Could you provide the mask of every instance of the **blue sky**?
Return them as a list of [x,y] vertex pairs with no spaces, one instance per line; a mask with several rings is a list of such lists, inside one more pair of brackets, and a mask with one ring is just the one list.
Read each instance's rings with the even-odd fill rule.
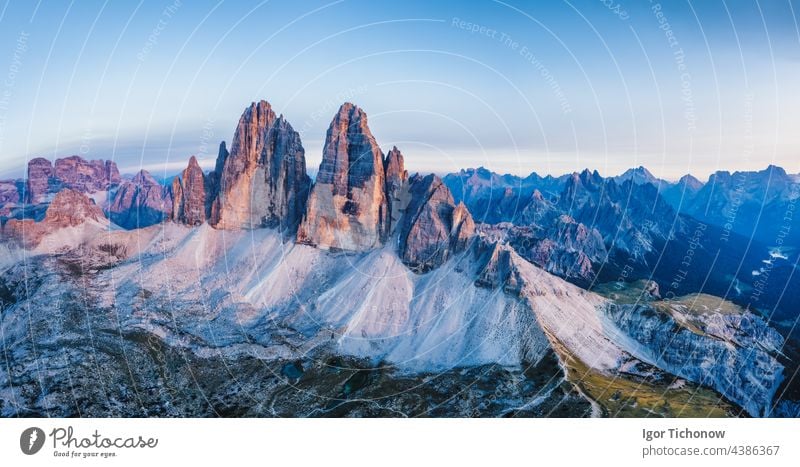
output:
[[396,144],[404,152],[409,170],[445,172],[481,165],[500,172],[560,174],[590,166],[609,176],[643,164],[658,175],[673,179],[688,171],[702,178],[716,170],[756,169],[774,163],[799,172],[800,45],[797,5],[787,1],[651,1],[445,2],[371,2],[363,1],[297,2],[167,1],[129,2],[0,1],[0,177],[20,177],[29,158],[73,155],[116,160],[124,173],[146,168],[158,175],[175,173],[193,153],[211,167],[218,143],[230,139],[241,111],[253,100],[267,99],[301,134],[311,171],[319,164],[325,131],[339,103],[348,99],[365,109],[378,142],[386,149]]

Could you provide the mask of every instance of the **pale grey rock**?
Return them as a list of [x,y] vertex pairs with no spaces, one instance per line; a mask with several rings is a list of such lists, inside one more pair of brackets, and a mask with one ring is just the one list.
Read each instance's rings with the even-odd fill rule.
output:
[[410,202],[404,216],[399,231],[399,253],[402,261],[414,271],[422,273],[438,267],[454,254],[465,250],[475,231],[475,225],[470,214],[462,202],[457,207],[449,190],[438,176],[432,174],[425,177],[416,176],[410,182]]
[[195,156],[191,156],[188,166],[180,176],[173,179],[172,186],[172,196],[173,200],[172,215],[173,219],[177,222],[189,225],[202,225],[207,219],[209,205],[208,205],[206,181],[204,173],[200,167]]
[[294,233],[304,214],[311,183],[310,177],[306,173],[305,153],[299,135],[281,114],[269,130],[260,161],[260,167],[263,167],[263,176],[266,183],[265,190],[265,203],[262,210],[263,216],[261,224],[267,227],[276,227]]
[[234,135],[230,152],[222,163],[223,168],[219,180],[219,194],[215,201],[210,222],[217,228],[226,229],[249,229],[262,227],[264,219],[264,207],[268,196],[266,176],[264,168],[260,162],[269,129],[276,120],[276,116],[269,103],[262,100],[249,106],[241,116]]
[[297,242],[318,246],[324,249],[334,249],[352,251],[364,251],[380,247],[384,242],[388,233],[390,222],[385,189],[385,177],[383,163],[383,155],[368,126],[367,115],[361,108],[346,102],[340,107],[327,132],[322,160],[316,180],[309,197],[305,216],[298,230]]
[[390,215],[390,230],[394,229],[398,223],[409,202],[408,189],[407,191],[408,173],[405,169],[403,155],[396,146],[388,152],[384,161],[384,168],[386,184],[386,194]]
[[121,178],[116,163],[109,160],[94,160],[88,161],[78,156],[71,156],[66,158],[56,159],[54,166],[54,175],[64,187],[70,188],[85,193],[92,193],[105,190],[112,186],[117,185],[121,182]]
[[[774,395],[784,378],[783,367],[777,360],[777,354],[783,343],[783,338],[760,318],[748,312],[730,313],[711,312],[705,313],[692,312],[684,314],[674,306],[671,314],[650,305],[623,305],[609,304],[606,313],[610,320],[637,345],[641,358],[676,375],[713,388],[744,408],[749,415],[758,417],[770,415]],[[694,330],[682,325],[688,321],[693,324]]]
[[223,229],[250,229],[263,227],[278,228],[293,234],[303,215],[311,181],[306,172],[305,155],[299,135],[283,116],[276,117],[269,103],[262,101],[252,104],[243,114],[235,133],[230,154],[222,142],[220,148],[215,171],[209,175],[207,183],[208,197],[212,199],[209,215],[213,226]]

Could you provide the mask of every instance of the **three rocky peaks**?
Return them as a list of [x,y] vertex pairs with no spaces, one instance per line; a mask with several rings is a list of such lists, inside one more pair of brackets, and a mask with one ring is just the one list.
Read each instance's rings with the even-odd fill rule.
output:
[[[390,242],[398,246],[398,254],[412,270],[423,272],[439,266],[453,253],[464,250],[475,232],[473,219],[463,203],[456,204],[447,186],[435,175],[409,177],[400,151],[395,147],[384,155],[369,128],[366,112],[354,104],[346,103],[340,107],[327,131],[322,160],[315,183],[307,174],[304,148],[299,135],[282,115],[277,116],[268,102],[262,100],[247,107],[239,120],[229,152],[222,141],[214,169],[206,174],[193,155],[187,167],[165,187],[144,170],[128,181],[122,179],[113,161],[86,161],[77,156],[57,160],[54,167],[47,159],[34,159],[29,163],[27,184],[19,190],[25,195],[8,196],[10,202],[23,201],[35,205],[51,201],[44,216],[29,215],[6,222],[5,233],[23,239],[26,225],[41,224],[36,231],[43,231],[52,211],[62,210],[60,197],[85,206],[94,206],[97,192],[108,192],[108,198],[101,203],[111,221],[127,229],[144,227],[168,220],[193,226],[207,223],[217,229],[277,228],[298,242],[324,249],[358,252],[379,248]],[[23,243],[29,246],[38,242],[29,238]],[[61,196],[62,190],[70,190],[70,195]]]

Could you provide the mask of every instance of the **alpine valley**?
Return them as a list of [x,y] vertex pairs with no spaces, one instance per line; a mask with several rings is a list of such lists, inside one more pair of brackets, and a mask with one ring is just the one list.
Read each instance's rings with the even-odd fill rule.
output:
[[364,110],[345,102],[332,117],[315,180],[309,177],[300,134],[264,100],[245,108],[229,146],[222,141],[214,169],[206,172],[193,156],[183,170],[165,183],[145,171],[122,176],[114,162],[75,157],[29,160],[26,180],[0,181],[0,339],[0,414],[4,417],[151,417],[483,416],[492,417],[731,417],[800,416],[799,348],[800,276],[797,272],[800,236],[793,214],[800,191],[800,177],[773,165],[760,172],[716,172],[705,183],[687,174],[677,184],[658,179],[641,166],[609,179],[589,170],[557,177],[500,175],[479,167],[445,175],[408,174],[400,148],[381,148],[370,130]]

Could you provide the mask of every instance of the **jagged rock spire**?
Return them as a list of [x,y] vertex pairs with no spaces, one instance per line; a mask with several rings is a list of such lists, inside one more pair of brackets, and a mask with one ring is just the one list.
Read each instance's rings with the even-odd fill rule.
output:
[[147,170],[141,170],[130,180],[122,181],[108,209],[110,219],[116,224],[127,229],[132,229],[145,227],[159,223],[166,219],[171,218],[173,206],[170,190],[158,183]]
[[294,230],[302,219],[311,179],[306,174],[305,155],[299,135],[283,117],[277,117],[268,102],[262,101],[252,104],[242,114],[234,136],[230,152],[221,144],[215,172],[219,174],[215,196],[211,209],[211,223],[218,228],[229,229],[268,227],[279,227],[283,230]]
[[264,216],[258,209],[266,194],[263,189],[266,183],[263,176],[258,181],[259,162],[268,131],[277,117],[267,101],[263,101],[254,102],[242,113],[235,132],[230,152],[221,163],[222,169],[219,181],[219,194],[214,202],[211,223],[219,228],[234,229],[260,227]]
[[173,219],[177,222],[183,223],[189,225],[199,225],[203,223],[207,220],[207,185],[206,178],[195,156],[192,156],[189,161],[188,167],[182,172],[181,176],[173,179],[172,187],[173,203]]
[[390,221],[385,186],[383,155],[368,126],[367,115],[362,109],[350,103],[345,103],[340,107],[327,132],[323,155],[316,181],[309,198],[305,217],[298,231],[298,241],[322,247],[353,251],[363,251],[382,246],[386,238]]

